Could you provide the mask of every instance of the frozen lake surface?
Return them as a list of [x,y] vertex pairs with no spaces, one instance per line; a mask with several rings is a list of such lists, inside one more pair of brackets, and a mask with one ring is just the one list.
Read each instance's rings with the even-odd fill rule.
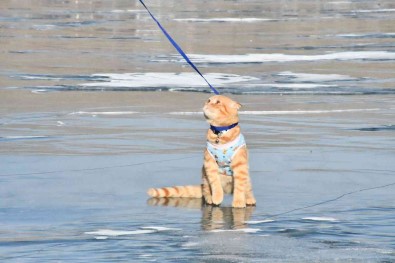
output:
[[0,260],[6,262],[350,262],[395,262],[395,256],[395,103],[395,3],[391,1],[172,1],[147,1],[153,12],[218,90],[241,102],[240,122],[250,151],[250,168],[258,205],[245,209],[232,209],[229,196],[220,207],[203,206],[197,199],[149,199],[145,192],[150,187],[199,183],[207,125],[201,113],[202,104],[208,97],[208,88],[175,51],[137,1],[5,1],[0,4]]

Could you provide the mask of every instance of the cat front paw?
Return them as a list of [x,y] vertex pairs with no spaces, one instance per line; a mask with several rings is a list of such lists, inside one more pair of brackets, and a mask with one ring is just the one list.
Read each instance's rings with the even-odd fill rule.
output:
[[233,200],[232,205],[233,208],[244,208],[246,207],[246,203],[245,200],[237,199],[238,200]]
[[253,196],[252,198],[246,198],[246,205],[249,206],[255,206],[256,204],[256,200]]
[[204,196],[204,200],[206,204],[211,205],[213,204],[212,197],[210,196]]
[[220,205],[222,203],[223,199],[224,196],[223,191],[217,191],[213,193],[212,198],[212,204],[216,205]]

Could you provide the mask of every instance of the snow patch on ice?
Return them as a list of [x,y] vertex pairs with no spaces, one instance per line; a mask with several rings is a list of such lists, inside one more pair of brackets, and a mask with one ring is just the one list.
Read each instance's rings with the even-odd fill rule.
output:
[[339,221],[338,219],[330,217],[306,217],[301,219],[304,219],[302,220],[315,221],[322,221],[331,222],[335,222]]
[[[207,86],[207,83],[198,74],[190,72],[186,73],[171,73],[152,72],[148,73],[135,73],[113,74],[93,74],[92,77],[101,79],[101,82],[91,82],[79,84],[79,86],[86,87],[121,87],[129,88],[127,87],[135,88],[158,87],[168,87],[172,88],[177,87],[198,87]],[[205,74],[206,79],[214,86],[223,86],[231,83],[246,82],[244,81],[258,80],[258,78],[247,76],[242,76],[234,74],[214,73]]]
[[255,228],[244,228],[240,229],[219,229],[211,230],[210,232],[214,233],[229,232],[238,232],[251,233],[255,233],[261,231],[261,229]]
[[268,223],[275,222],[275,220],[267,219],[265,220],[255,220],[245,221],[245,223],[250,224],[259,224]]
[[247,23],[260,22],[275,21],[279,21],[276,19],[256,18],[237,18],[225,17],[223,18],[184,18],[174,19],[175,21],[184,22],[242,22]]
[[322,74],[302,73],[296,73],[288,71],[284,71],[277,74],[278,76],[282,76],[291,77],[292,81],[299,82],[317,82],[338,81],[346,81],[355,80],[355,78],[346,75],[332,74]]
[[[280,53],[264,54],[253,54],[231,55],[218,55],[196,54],[189,54],[191,60],[197,63],[213,63],[224,64],[247,63],[256,63],[279,62],[290,62],[307,61],[312,62],[316,61],[337,60],[345,61],[354,60],[395,60],[395,52],[381,51],[351,51],[349,52],[341,52],[324,54],[310,55],[289,55]],[[181,61],[181,56],[178,60]]]

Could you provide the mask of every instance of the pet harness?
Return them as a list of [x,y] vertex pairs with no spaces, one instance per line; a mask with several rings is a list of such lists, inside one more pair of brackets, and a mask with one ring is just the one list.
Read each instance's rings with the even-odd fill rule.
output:
[[215,145],[207,141],[207,148],[208,152],[218,165],[219,169],[219,173],[228,175],[229,176],[233,176],[233,171],[231,165],[232,160],[240,148],[246,145],[246,143],[243,135],[241,133],[236,139],[228,143],[219,145]]

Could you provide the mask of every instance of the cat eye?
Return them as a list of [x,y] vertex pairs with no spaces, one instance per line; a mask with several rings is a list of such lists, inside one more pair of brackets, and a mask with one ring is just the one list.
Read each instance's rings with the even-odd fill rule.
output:
[[210,99],[208,99],[207,103],[210,103]]
[[219,104],[221,102],[218,100],[217,99],[216,104]]

